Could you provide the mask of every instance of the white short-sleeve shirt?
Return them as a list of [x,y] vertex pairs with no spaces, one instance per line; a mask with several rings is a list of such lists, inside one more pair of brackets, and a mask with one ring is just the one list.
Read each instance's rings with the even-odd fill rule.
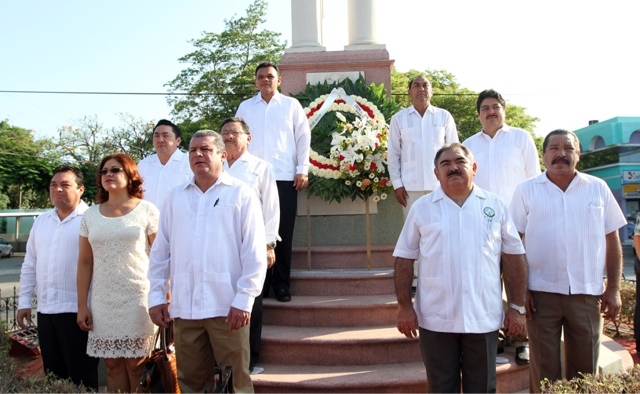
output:
[[418,261],[418,284],[414,308],[418,317],[419,326],[432,331],[456,333],[485,333],[497,330],[501,327],[503,319],[502,294],[500,271],[501,253],[512,254],[524,254],[524,248],[504,202],[496,195],[474,186],[472,193],[461,207],[451,200],[440,187],[430,194],[422,197],[411,207],[394,251],[394,256]]
[[615,198],[606,183],[601,179],[578,172],[565,192],[549,180],[545,172],[537,177],[526,181],[516,187],[510,209],[517,231],[523,234],[529,268],[529,289],[560,294],[578,294],[601,295],[604,291],[603,276],[605,272],[606,243],[605,236],[628,224]]
[[434,160],[436,152],[444,145],[459,141],[455,123],[453,118],[449,112],[443,109],[430,105],[423,116],[412,106],[398,112],[392,117],[390,126],[388,144],[388,163],[391,181],[394,188],[404,187],[406,191],[421,191],[434,190],[439,184],[434,172]]
[[518,184],[527,179],[537,176],[541,173],[540,164],[537,148],[531,134],[525,130],[505,125],[492,138],[482,131],[477,133],[465,140],[463,144],[471,150],[477,164],[477,170],[473,183],[484,189],[496,193],[509,205],[515,189]]

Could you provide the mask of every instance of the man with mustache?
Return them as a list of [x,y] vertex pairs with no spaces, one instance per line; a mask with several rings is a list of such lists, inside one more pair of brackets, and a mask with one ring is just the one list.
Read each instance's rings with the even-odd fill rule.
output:
[[[512,305],[524,305],[527,277],[524,248],[511,219],[506,205],[501,198],[474,185],[473,180],[477,168],[471,151],[459,142],[443,146],[434,156],[434,173],[441,184],[434,192],[417,200],[410,209],[395,249],[395,281],[398,304],[397,329],[408,338],[415,338],[419,330],[420,347],[426,370],[429,392],[460,392],[461,385],[464,392],[496,392],[496,350],[499,328],[504,327],[510,335],[518,335],[524,331],[525,317],[512,306],[504,314],[502,306],[501,258],[503,262],[503,274],[508,301]],[[413,261],[417,259],[419,263],[418,283],[414,306],[412,300]]]
[[403,207],[403,212],[406,219],[410,207],[420,197],[436,189],[439,183],[433,172],[433,159],[437,151],[444,145],[459,141],[454,119],[448,111],[434,106],[430,102],[433,92],[433,87],[425,75],[418,75],[409,82],[408,93],[413,105],[393,115],[391,120],[388,143],[388,161],[390,176],[395,192],[396,199]]
[[[471,149],[478,165],[478,170],[474,181],[479,187],[497,194],[509,205],[516,187],[521,182],[540,174],[540,165],[537,147],[530,133],[522,129],[508,126],[505,122],[506,110],[506,103],[501,94],[493,89],[481,91],[476,102],[477,114],[483,129],[465,140],[463,144]],[[526,342],[526,332],[523,338],[512,338],[512,343],[516,349],[516,362],[520,364],[529,364],[529,354]],[[505,347],[501,345],[499,349]]]
[[[618,230],[628,223],[605,181],[575,170],[581,154],[578,137],[572,132],[559,129],[548,133],[543,144],[543,160],[547,169],[543,174],[519,184],[515,190],[510,209],[516,227],[524,242],[529,269],[529,278],[526,304],[530,354],[530,389],[539,393],[541,380],[546,378],[552,381],[562,379],[561,334],[564,333],[564,366],[568,380],[583,374],[595,374],[597,370],[602,324],[601,314],[606,318],[613,318],[618,314],[621,306],[620,285],[622,266],[622,254]],[[604,271],[607,277],[606,288],[602,278]]]

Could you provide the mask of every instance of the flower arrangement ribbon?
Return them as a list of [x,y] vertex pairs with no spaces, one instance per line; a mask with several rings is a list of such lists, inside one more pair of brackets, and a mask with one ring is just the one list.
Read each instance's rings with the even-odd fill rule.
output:
[[327,97],[314,119],[309,122],[309,126],[311,130],[312,130],[327,112],[328,112],[332,105],[338,98],[342,98],[347,104],[354,108],[357,116],[364,120],[369,119],[369,116],[356,101],[347,94],[346,93],[343,88],[334,88],[331,92]]

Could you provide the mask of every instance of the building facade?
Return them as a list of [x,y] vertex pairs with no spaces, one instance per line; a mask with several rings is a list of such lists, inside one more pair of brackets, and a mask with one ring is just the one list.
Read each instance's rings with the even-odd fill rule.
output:
[[622,241],[632,239],[636,216],[640,210],[640,117],[616,117],[602,122],[591,121],[589,126],[574,131],[580,140],[582,152],[578,168],[585,173],[598,177],[606,181],[616,198],[626,216],[629,223],[626,229],[622,229],[621,233]]

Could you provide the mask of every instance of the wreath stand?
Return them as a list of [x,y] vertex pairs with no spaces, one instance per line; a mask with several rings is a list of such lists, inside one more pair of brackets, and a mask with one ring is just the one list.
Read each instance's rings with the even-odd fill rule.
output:
[[[371,253],[371,246],[370,213],[370,197],[365,200],[365,215],[366,237],[366,244],[367,266],[368,270],[371,270],[371,262],[372,258]],[[307,232],[307,270],[310,271],[311,269],[311,217],[310,196],[311,195],[307,194],[306,203],[306,210]]]

